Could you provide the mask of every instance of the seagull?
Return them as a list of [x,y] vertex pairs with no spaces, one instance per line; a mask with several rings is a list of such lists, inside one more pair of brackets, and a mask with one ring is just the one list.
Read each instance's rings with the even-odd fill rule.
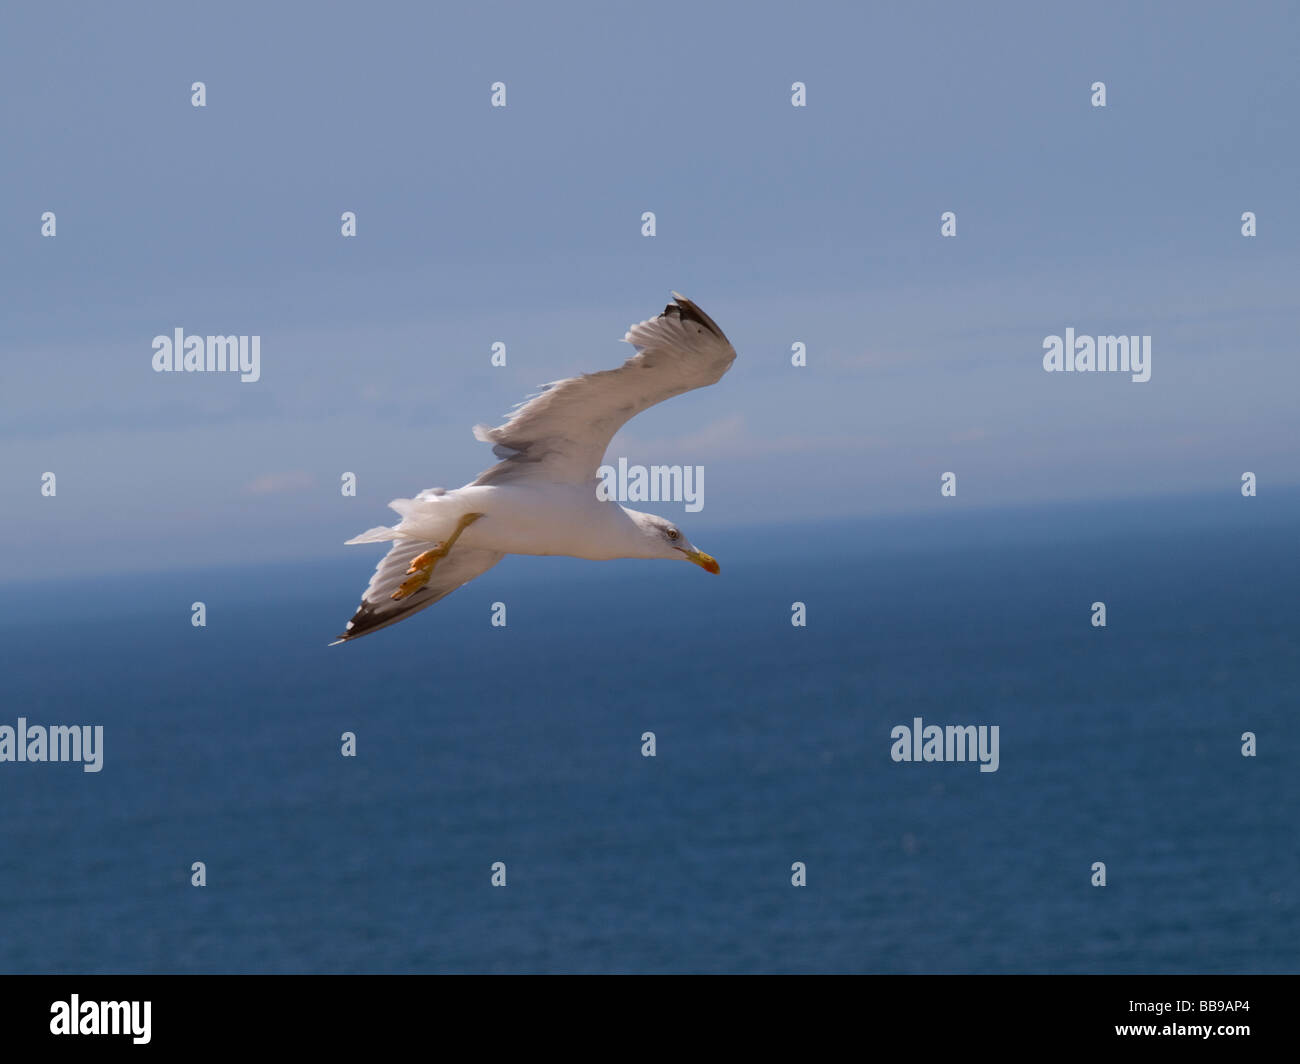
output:
[[598,497],[599,470],[606,448],[617,431],[636,414],[671,397],[716,383],[732,365],[737,353],[715,322],[693,302],[673,291],[673,300],[659,316],[631,326],[623,339],[638,349],[621,367],[553,382],[515,407],[500,427],[475,426],[476,439],[492,443],[498,462],[459,490],[427,489],[412,499],[395,499],[388,505],[402,517],[399,524],[369,529],[346,543],[394,542],[380,562],[352,618],[331,647],[390,626],[435,603],[497,564],[505,554],[562,555],[592,560],[639,558],[689,561],[714,574],[720,572],[716,559],[696,548],[673,522]]

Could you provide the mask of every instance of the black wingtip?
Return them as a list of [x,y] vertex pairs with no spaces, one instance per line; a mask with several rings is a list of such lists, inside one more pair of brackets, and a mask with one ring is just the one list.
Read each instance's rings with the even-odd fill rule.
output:
[[660,317],[674,317],[684,321],[692,322],[700,325],[724,339],[726,338],[718,325],[692,301],[674,291],[672,294],[675,302],[667,306]]

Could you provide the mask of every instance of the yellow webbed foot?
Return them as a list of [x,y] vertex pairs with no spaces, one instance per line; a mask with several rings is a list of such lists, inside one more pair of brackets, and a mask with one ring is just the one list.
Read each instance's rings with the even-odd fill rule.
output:
[[413,559],[407,571],[407,577],[391,595],[391,599],[400,601],[411,596],[427,584],[438,561],[445,557],[466,528],[483,515],[479,513],[471,513],[462,517],[453,533],[446,542],[421,553]]

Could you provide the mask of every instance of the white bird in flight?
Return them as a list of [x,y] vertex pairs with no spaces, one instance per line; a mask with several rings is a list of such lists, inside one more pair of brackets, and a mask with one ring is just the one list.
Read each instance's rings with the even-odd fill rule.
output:
[[717,382],[733,363],[737,353],[717,325],[696,304],[674,292],[674,301],[657,317],[632,326],[623,338],[639,350],[620,367],[554,382],[515,408],[497,428],[474,427],[476,438],[493,444],[499,462],[457,490],[427,489],[412,499],[397,499],[388,504],[403,518],[396,526],[373,528],[346,543],[395,542],[374,573],[357,610],[333,646],[391,625],[433,604],[495,565],[505,554],[564,555],[586,559],[643,558],[689,561],[716,575],[720,568],[714,558],[696,548],[675,524],[656,515],[635,511],[597,496],[598,471],[606,449],[616,432],[637,413],[673,396]]

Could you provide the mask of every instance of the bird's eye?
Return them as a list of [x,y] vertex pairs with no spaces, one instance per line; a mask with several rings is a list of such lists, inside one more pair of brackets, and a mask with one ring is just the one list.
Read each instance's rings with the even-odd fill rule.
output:
[[670,540],[677,540],[680,534],[678,530],[674,528],[668,528],[667,531],[667,535]]

